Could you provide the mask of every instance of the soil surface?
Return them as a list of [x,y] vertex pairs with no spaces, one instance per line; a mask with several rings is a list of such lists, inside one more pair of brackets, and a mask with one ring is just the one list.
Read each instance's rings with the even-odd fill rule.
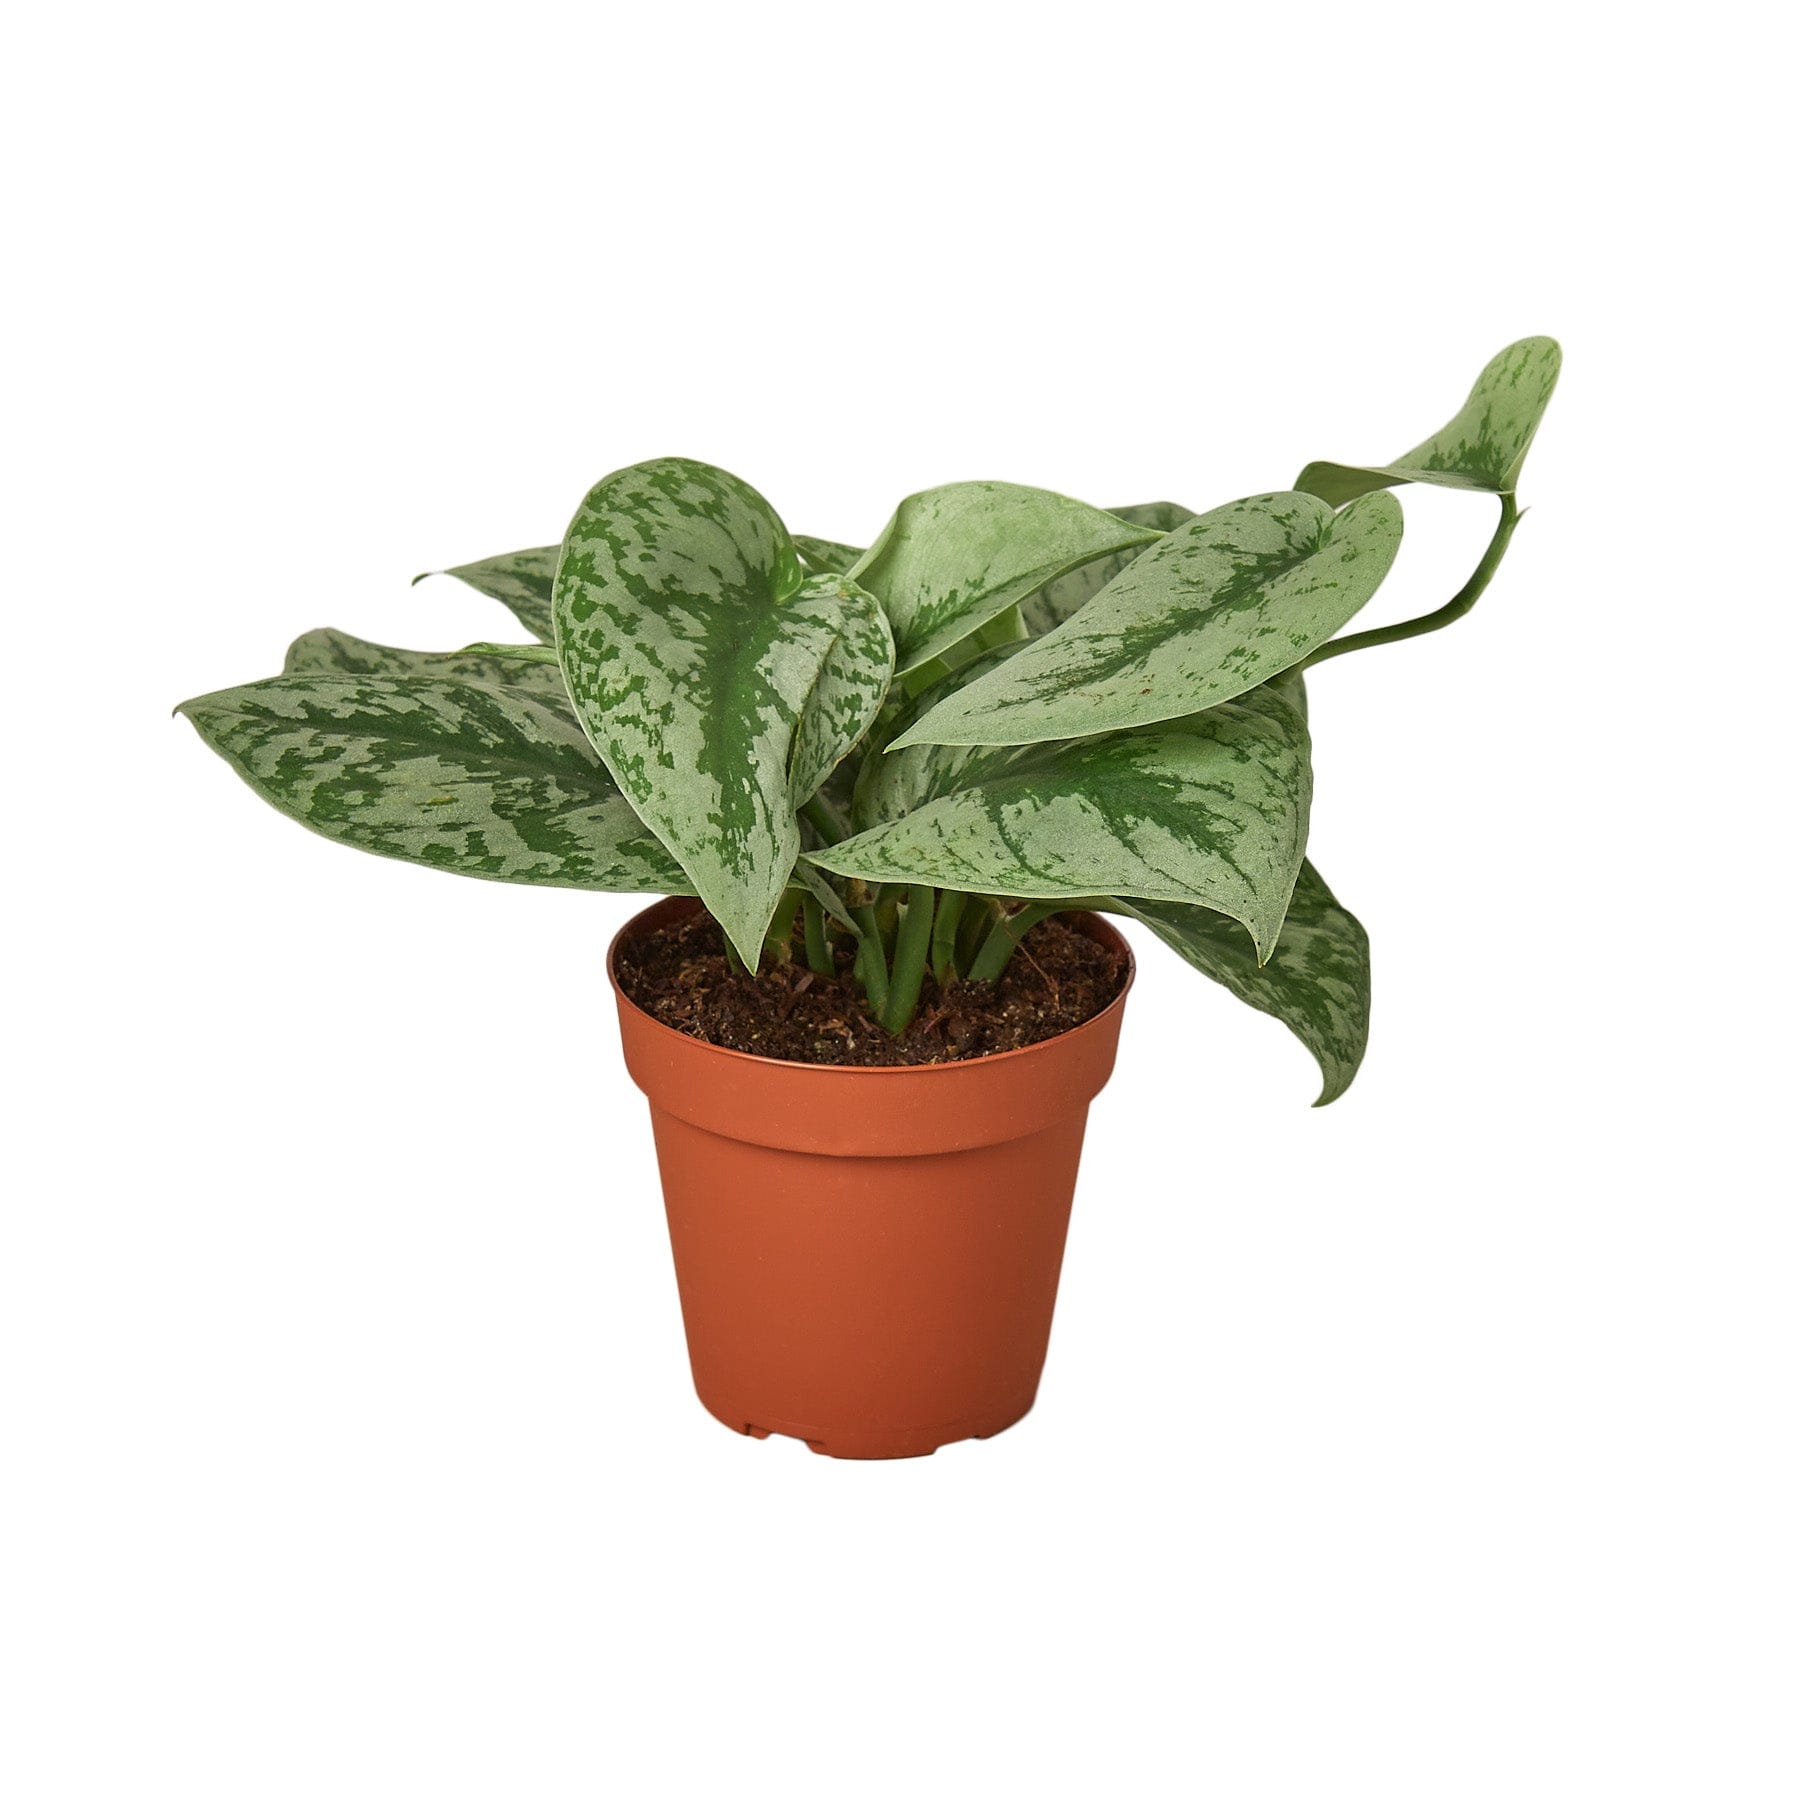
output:
[[730,969],[721,932],[709,915],[700,913],[622,942],[615,964],[620,985],[633,1002],[663,1024],[721,1047],[785,1061],[856,1066],[916,1065],[963,1059],[1025,1047],[1069,1031],[1099,1013],[1117,996],[1125,977],[1125,958],[1055,916],[1029,930],[998,981],[954,982],[941,990],[927,973],[915,1021],[903,1036],[895,1039],[877,1022],[849,973],[851,950],[840,942],[837,973],[829,978],[809,971],[798,935],[790,963],[767,965],[758,977]]

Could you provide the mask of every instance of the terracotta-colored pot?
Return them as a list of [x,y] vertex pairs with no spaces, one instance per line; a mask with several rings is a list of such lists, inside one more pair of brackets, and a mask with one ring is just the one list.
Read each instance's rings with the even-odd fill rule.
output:
[[620,940],[691,912],[692,899],[656,903],[627,924],[608,952],[628,1070],[649,1099],[693,1375],[701,1403],[734,1431],[797,1436],[821,1454],[858,1458],[921,1456],[957,1439],[991,1436],[1016,1422],[1032,1407],[1045,1355],[1088,1106],[1111,1074],[1132,966],[1123,939],[1098,917],[1065,915],[1127,956],[1127,984],[1105,1010],[1073,1031],[1022,1050],[922,1067],[850,1068],[771,1060],[715,1047],[658,1023],[619,991],[614,965]]

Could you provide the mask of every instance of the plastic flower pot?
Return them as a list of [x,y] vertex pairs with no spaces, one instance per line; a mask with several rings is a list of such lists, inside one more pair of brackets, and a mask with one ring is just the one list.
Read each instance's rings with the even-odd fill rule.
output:
[[615,939],[608,957],[628,1070],[649,1101],[692,1370],[700,1402],[738,1433],[800,1437],[817,1453],[848,1458],[916,1457],[963,1438],[994,1436],[1032,1407],[1045,1358],[1088,1107],[1111,1073],[1133,966],[1122,938],[1097,916],[1063,915],[1125,955],[1126,983],[1105,1010],[1075,1029],[1022,1050],[920,1067],[864,1068],[800,1064],[710,1046],[653,1020],[619,989],[615,965],[621,941],[693,911],[696,901],[673,898],[640,912]]

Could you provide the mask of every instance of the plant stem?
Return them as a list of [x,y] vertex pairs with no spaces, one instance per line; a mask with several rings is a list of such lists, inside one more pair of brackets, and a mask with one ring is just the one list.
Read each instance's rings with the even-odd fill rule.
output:
[[935,890],[925,885],[914,885],[907,888],[905,908],[898,928],[891,982],[880,1022],[896,1037],[906,1030],[915,1014],[931,947]]
[[1016,913],[1002,915],[995,920],[969,970],[969,980],[994,981],[1003,972],[1022,939],[1035,924],[1066,907],[1067,902],[1047,901],[1029,904]]
[[934,978],[941,987],[947,984],[956,977],[956,950],[959,922],[969,896],[959,890],[944,890],[939,895],[933,927],[930,956],[930,966]]
[[983,939],[999,910],[996,902],[990,896],[968,896],[972,904],[966,905],[957,932],[955,962],[957,970],[966,977]]
[[825,845],[829,846],[841,842],[848,834],[848,827],[821,793],[815,795],[800,808],[800,815],[811,824]]
[[862,934],[857,953],[854,972],[867,997],[870,1008],[879,1016],[885,1007],[889,989],[888,967],[874,908],[870,905],[853,909]]
[[765,963],[772,956],[776,963],[785,964],[791,961],[793,925],[802,903],[803,891],[797,887],[785,890],[777,906],[764,940],[763,959]]
[[1393,625],[1371,629],[1329,641],[1316,649],[1298,666],[1303,669],[1352,651],[1401,640],[1440,629],[1468,613],[1487,586],[1502,561],[1521,514],[1513,492],[1501,493],[1501,513],[1494,535],[1471,577],[1450,601],[1432,613]]
[[815,896],[809,892],[803,895],[802,902],[805,946],[808,966],[815,975],[831,975],[834,971],[834,965],[826,930],[824,909]]

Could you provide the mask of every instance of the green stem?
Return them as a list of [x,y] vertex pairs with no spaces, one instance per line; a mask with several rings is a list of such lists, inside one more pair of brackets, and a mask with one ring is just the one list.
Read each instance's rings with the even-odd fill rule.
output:
[[1513,492],[1501,493],[1501,514],[1495,532],[1479,564],[1463,588],[1442,607],[1429,614],[1397,624],[1359,632],[1324,643],[1298,666],[1303,669],[1352,651],[1401,640],[1441,629],[1466,614],[1484,591],[1502,561],[1521,515]]
[[872,905],[884,953],[891,958],[895,953],[899,922],[899,892],[883,887]]
[[791,961],[793,926],[802,904],[803,892],[800,888],[789,888],[783,894],[772,917],[763,945],[763,959],[766,964],[771,955],[776,963],[783,964]]
[[966,976],[986,933],[999,910],[995,901],[989,896],[968,896],[972,903],[965,906],[956,939],[955,964],[958,971]]
[[803,895],[802,904],[805,946],[808,966],[815,975],[831,975],[834,971],[834,964],[826,931],[824,909],[816,897],[809,892]]
[[968,896],[959,890],[945,890],[939,895],[933,927],[930,956],[930,966],[934,978],[941,987],[955,978],[958,929]]
[[880,1022],[895,1037],[904,1032],[915,1015],[931,946],[935,890],[925,885],[914,885],[907,888],[905,908],[897,932],[891,982]]
[[854,972],[867,998],[871,1010],[879,1016],[885,1007],[889,989],[888,967],[873,906],[863,906],[852,909],[862,933],[857,953]]
[[973,981],[994,981],[1003,972],[1022,939],[1036,923],[1067,907],[1068,902],[1046,901],[1029,904],[1016,913],[1002,915],[995,920],[969,970],[969,979]]
[[821,793],[815,795],[800,808],[800,816],[808,820],[826,846],[838,844],[848,835],[848,826]]

